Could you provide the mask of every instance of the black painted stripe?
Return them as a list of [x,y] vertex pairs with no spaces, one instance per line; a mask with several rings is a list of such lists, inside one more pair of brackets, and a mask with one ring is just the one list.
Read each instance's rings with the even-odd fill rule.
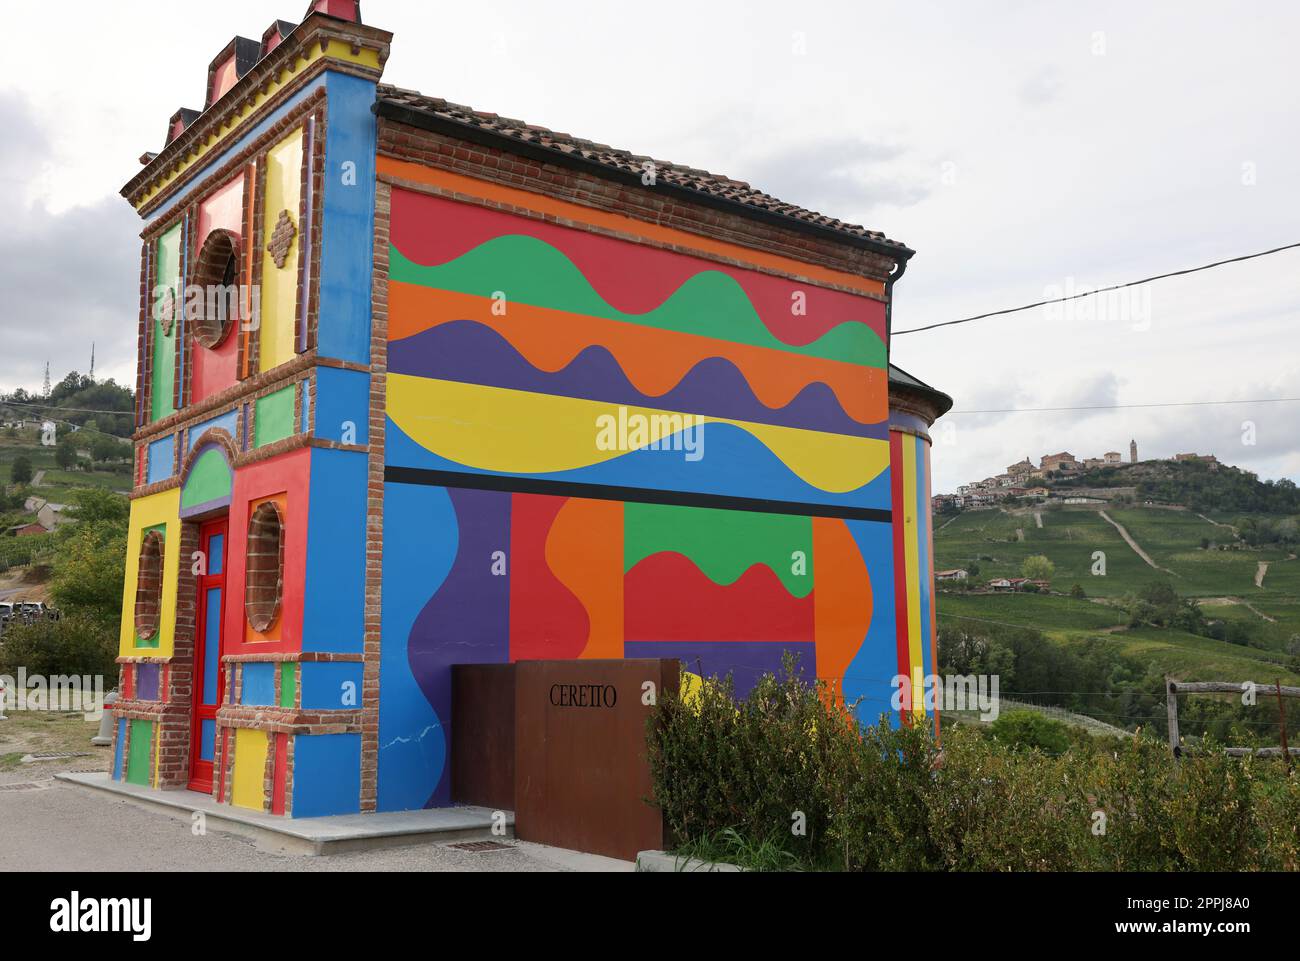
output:
[[385,467],[385,482],[424,486],[462,488],[517,493],[719,509],[888,523],[892,522],[892,512],[888,510],[799,503],[729,496],[531,479],[392,466]]

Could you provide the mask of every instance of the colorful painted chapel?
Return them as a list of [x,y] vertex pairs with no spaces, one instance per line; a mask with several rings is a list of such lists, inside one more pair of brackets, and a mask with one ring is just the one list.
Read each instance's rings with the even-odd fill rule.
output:
[[[913,252],[882,234],[780,201],[744,183],[382,84],[393,35],[363,23],[358,0],[314,0],[301,23],[273,21],[259,40],[235,37],[212,60],[202,109],[179,109],[122,194],[142,217],[135,468],[121,632],[113,778],[147,787],[202,792],[227,805],[291,817],[418,809],[450,804],[451,665],[564,659],[677,658],[693,674],[733,675],[739,694],[793,651],[808,674],[829,680],[871,722],[890,708],[894,676],[930,673],[935,665],[928,429],[952,404],[945,395],[889,364],[890,297]],[[904,723],[935,723],[918,704]]]

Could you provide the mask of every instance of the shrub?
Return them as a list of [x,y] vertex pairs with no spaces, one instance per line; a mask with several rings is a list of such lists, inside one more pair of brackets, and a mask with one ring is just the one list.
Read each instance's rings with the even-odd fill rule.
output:
[[[861,727],[841,699],[822,683],[805,683],[789,661],[780,676],[763,678],[744,700],[734,701],[731,681],[707,682],[682,696],[661,697],[649,722],[648,750],[656,802],[680,850],[704,857],[725,857],[754,869],[1033,871],[1229,871],[1251,869],[1300,870],[1300,774],[1287,776],[1280,761],[1228,758],[1214,742],[1176,762],[1162,742],[1143,736],[1096,740],[1031,712],[1009,712],[987,729],[961,724],[944,729],[941,750],[926,726],[894,727],[884,717],[878,725]],[[802,815],[805,831],[792,831],[795,815]]]
[[94,620],[78,617],[65,617],[57,621],[42,620],[27,624],[12,624],[6,628],[0,647],[0,674],[16,678],[21,667],[30,675],[56,676],[63,675],[103,675],[107,687],[113,687],[117,676],[117,638]]
[[991,732],[997,740],[1012,748],[1038,749],[1048,754],[1062,754],[1070,747],[1070,740],[1067,725],[1031,711],[1019,710],[1002,713],[991,725]]

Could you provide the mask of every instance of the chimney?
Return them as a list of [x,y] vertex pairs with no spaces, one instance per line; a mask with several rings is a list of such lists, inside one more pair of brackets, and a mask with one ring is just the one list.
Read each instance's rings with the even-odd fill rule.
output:
[[338,19],[361,24],[360,0],[312,0],[307,12],[304,16],[304,20],[316,13],[321,13]]
[[262,38],[261,55],[264,57],[286,40],[296,27],[294,23],[281,20],[276,20],[264,33]]
[[200,111],[185,108],[181,108],[169,119],[167,135],[165,143],[169,144],[200,116]]
[[230,90],[260,59],[262,44],[257,41],[237,36],[214,59],[209,67],[208,92],[204,109],[208,109]]

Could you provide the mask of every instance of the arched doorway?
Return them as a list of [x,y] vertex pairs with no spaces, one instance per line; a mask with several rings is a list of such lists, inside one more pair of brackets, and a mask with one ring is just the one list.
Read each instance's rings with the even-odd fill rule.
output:
[[217,714],[224,699],[225,673],[222,663],[224,652],[224,615],[228,542],[228,513],[233,483],[232,471],[233,443],[225,431],[209,431],[192,447],[183,472],[180,513],[183,521],[197,527],[197,553],[181,560],[192,567],[195,587],[193,661],[192,672],[188,788],[211,795],[217,739]]

